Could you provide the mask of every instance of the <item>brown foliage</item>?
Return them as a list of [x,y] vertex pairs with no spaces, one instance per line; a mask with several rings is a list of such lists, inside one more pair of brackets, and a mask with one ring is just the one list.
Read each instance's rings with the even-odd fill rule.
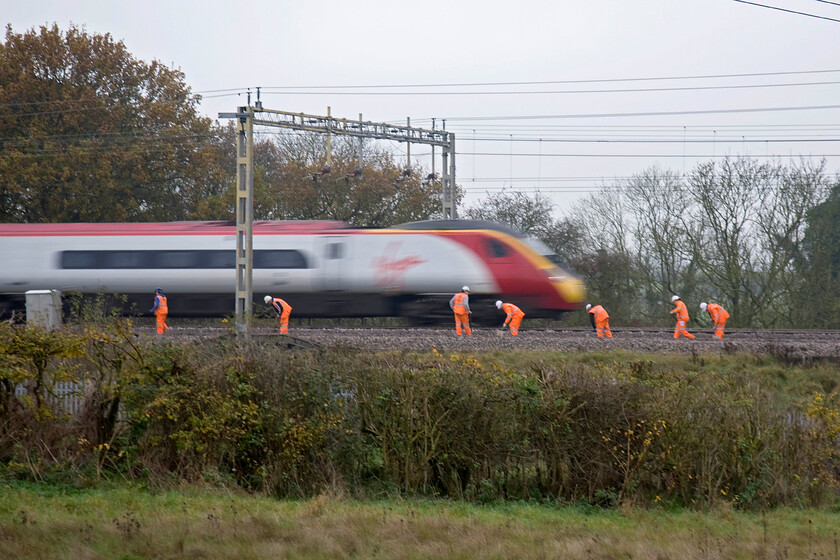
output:
[[198,99],[185,84],[183,73],[154,61],[148,63],[134,59],[121,41],[116,41],[109,35],[89,34],[73,25],[64,33],[55,25],[17,34],[8,25],[4,42],[0,44],[0,192],[0,221],[40,222],[177,220],[192,217],[188,204],[220,193],[206,193],[208,178],[213,175],[218,162],[207,155],[217,147],[218,131],[196,112]]

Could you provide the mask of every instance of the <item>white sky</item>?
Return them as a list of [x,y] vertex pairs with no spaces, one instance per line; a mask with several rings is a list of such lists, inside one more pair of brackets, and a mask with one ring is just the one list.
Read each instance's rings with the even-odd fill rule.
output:
[[[235,94],[260,85],[265,108],[325,115],[329,105],[335,117],[405,123],[431,129],[431,118],[456,134],[457,182],[468,190],[467,206],[489,191],[508,188],[550,195],[559,215],[587,192],[656,165],[682,173],[714,157],[743,154],[780,159],[826,156],[829,173],[840,172],[840,108],[745,112],[753,109],[840,106],[840,23],[729,0],[529,0],[461,0],[410,2],[395,0],[245,0],[233,1],[0,0],[0,16],[17,32],[55,21],[63,31],[72,22],[92,33],[111,33],[139,60],[155,59],[182,70],[194,92],[206,95],[201,108],[211,118],[245,104],[246,98]],[[840,20],[840,0],[755,0],[759,4]],[[430,167],[429,147],[412,145],[412,158]],[[431,86],[419,88],[372,87],[318,90],[316,86],[402,86]],[[765,76],[701,77],[789,72]],[[678,78],[682,79],[627,81],[636,78]],[[554,118],[486,119],[505,116]],[[393,145],[397,153],[405,153],[405,145]],[[442,84],[480,84],[456,87]],[[773,87],[722,88],[761,85]]]

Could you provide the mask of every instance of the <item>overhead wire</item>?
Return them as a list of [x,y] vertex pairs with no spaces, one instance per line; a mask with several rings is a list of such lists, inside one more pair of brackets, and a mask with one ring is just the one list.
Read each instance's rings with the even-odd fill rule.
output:
[[[669,125],[635,125],[579,123],[575,125],[546,123],[534,125],[522,121],[542,119],[550,120],[592,118],[612,118],[672,115],[723,114],[838,109],[840,105],[816,106],[646,112],[590,114],[448,117],[450,131],[464,134],[473,131],[473,142],[545,143],[676,144],[718,144],[769,144],[817,142],[825,143],[839,141],[835,136],[840,124],[718,125],[691,125],[693,131],[711,131],[722,129],[729,131],[729,136],[685,137],[685,126]],[[50,139],[61,141],[100,142],[104,144],[64,145],[53,151],[46,149],[29,152],[28,157],[46,157],[57,154],[67,155],[68,146],[77,153],[119,153],[124,150],[145,153],[165,153],[174,147],[190,147],[203,139],[217,137],[217,134],[173,136],[168,138],[135,132],[86,135],[53,135]],[[634,81],[745,77],[836,72],[840,70],[815,70],[813,71],[632,78],[530,82],[504,82],[477,84],[440,84],[368,86],[316,86],[312,88],[341,87],[390,88],[421,87],[425,88],[514,85],[629,82]],[[513,157],[640,158],[692,158],[715,159],[729,156],[725,154],[702,155],[696,154],[591,154],[513,153],[481,151],[474,149],[470,151],[456,151],[457,156]],[[633,88],[606,90],[568,90],[558,93],[617,93],[717,89],[836,85],[838,81],[796,83],[719,85],[689,87]],[[548,192],[590,192],[601,187],[590,185],[551,185],[559,179],[548,177],[517,177],[512,174],[494,182],[533,181],[550,183],[544,188]],[[87,108],[83,106],[64,110],[20,113],[5,116],[5,118],[56,114],[90,110],[102,110],[101,106]],[[731,134],[748,131],[783,131],[786,137],[756,138],[734,138]],[[247,91],[233,89],[219,89],[193,93],[203,98],[242,95]],[[496,186],[492,179],[472,178],[486,184],[463,187],[471,192],[512,187]],[[545,133],[539,138],[517,138],[511,133],[518,130]],[[616,137],[616,131],[656,134],[640,137]],[[529,95],[547,92],[530,91],[526,92],[494,92]],[[289,132],[254,132],[259,135],[282,134],[289,136]],[[429,157],[429,152],[412,152],[415,158]],[[833,154],[809,154],[809,157],[838,157]],[[491,136],[494,129],[504,132],[504,138]],[[777,154],[754,157],[772,158],[787,157]],[[412,119],[413,123],[431,122],[431,119]],[[570,132],[580,133],[578,138],[570,138]],[[812,132],[795,137],[794,132]],[[405,154],[399,142],[396,151]],[[77,100],[74,104],[85,104],[88,100]],[[482,136],[475,136],[476,129],[483,132]],[[577,182],[572,179],[562,179],[566,182]],[[149,103],[163,103],[159,99]],[[13,104],[0,105],[7,108]],[[26,153],[16,157],[27,157]],[[674,136],[667,138],[670,131]]]
[[491,95],[549,95],[615,93],[640,93],[713,90],[749,89],[838,85],[840,81],[821,81],[817,82],[782,83],[772,84],[741,84],[644,88],[598,89],[550,90],[519,90],[515,91],[505,90],[498,91],[494,90],[485,91],[477,90],[455,91],[317,91],[302,89],[298,90],[276,91],[263,92],[267,95],[322,95],[339,96],[343,95],[362,96],[425,96],[478,95],[482,96]]
[[831,18],[829,17],[812,14],[810,13],[797,11],[758,3],[745,0],[732,0],[735,2],[751,5],[759,7],[766,8],[783,12],[795,14],[825,20],[836,22],[840,23],[840,19]]
[[[359,85],[321,85],[299,86],[282,86],[260,87],[261,91],[292,89],[363,89],[412,88],[450,87],[488,87],[522,85],[548,85],[598,83],[614,83],[640,81],[657,81],[730,78],[757,77],[833,73],[840,72],[840,69],[820,69],[812,70],[719,74],[669,76],[650,76],[623,78],[584,79],[568,80],[524,81],[489,82],[434,83]],[[230,91],[228,90],[207,90],[211,91]]]

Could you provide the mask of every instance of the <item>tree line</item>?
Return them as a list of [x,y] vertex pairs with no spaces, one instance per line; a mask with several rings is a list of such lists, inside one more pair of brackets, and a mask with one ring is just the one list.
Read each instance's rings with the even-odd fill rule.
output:
[[619,183],[606,185],[577,204],[560,220],[553,219],[551,202],[543,195],[506,192],[488,196],[487,201],[466,211],[469,216],[506,222],[546,242],[585,279],[591,301],[606,306],[615,325],[661,325],[669,322],[670,296],[676,294],[686,301],[695,323],[709,324],[698,307],[701,301],[721,303],[732,315],[729,325],[740,327],[785,328],[840,328],[840,227],[840,181],[826,172],[824,161],[816,164],[804,160],[796,163],[760,162],[750,158],[726,158],[721,161],[700,163],[684,176],[655,166]]
[[[122,43],[109,35],[89,34],[73,25],[65,33],[55,25],[15,34],[10,25],[0,46],[0,222],[72,222],[230,220],[234,213],[236,131],[232,124],[223,125],[199,114],[200,96],[193,93],[180,70],[135,59]],[[255,218],[263,220],[340,219],[361,226],[382,226],[434,216],[441,206],[440,179],[425,175],[420,167],[402,165],[394,155],[373,142],[361,146],[345,137],[335,138],[331,155],[331,169],[326,173],[327,149],[325,137],[316,135],[285,134],[258,136],[255,142]]]

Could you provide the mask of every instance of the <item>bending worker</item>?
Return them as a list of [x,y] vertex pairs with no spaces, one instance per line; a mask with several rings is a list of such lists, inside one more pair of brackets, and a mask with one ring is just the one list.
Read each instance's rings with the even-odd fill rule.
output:
[[518,306],[511,303],[504,303],[500,300],[496,300],[496,304],[497,309],[502,309],[507,315],[502,327],[503,329],[509,325],[511,335],[516,336],[518,335],[518,330],[522,320],[525,315]]
[[586,310],[588,312],[591,323],[599,338],[607,337],[612,339],[612,334],[609,325],[609,316],[605,309],[600,305],[593,306],[587,303]]
[[686,325],[689,320],[689,315],[686,306],[679,296],[675,295],[671,299],[671,301],[676,307],[669,313],[676,314],[676,324],[674,332],[674,338],[676,339],[682,336],[693,340],[696,337],[687,331]]
[[707,311],[713,322],[715,327],[715,336],[722,340],[725,326],[727,320],[730,316],[728,312],[720,305],[715,303],[710,303],[702,302],[700,306],[701,311]]
[[471,335],[471,331],[469,321],[469,316],[471,313],[469,305],[469,286],[463,286],[460,292],[456,293],[449,302],[450,306],[453,311],[455,316],[456,332],[458,336],[462,336],[462,324],[465,335]]
[[168,313],[168,308],[167,299],[161,288],[159,287],[155,289],[155,296],[154,305],[150,312],[154,313],[156,317],[156,328],[158,335],[163,333],[169,328],[166,324],[166,320]]
[[280,334],[288,334],[288,330],[289,320],[292,308],[287,302],[280,298],[273,298],[267,294],[264,298],[264,303],[272,305],[277,313],[276,320],[279,320],[280,324]]

